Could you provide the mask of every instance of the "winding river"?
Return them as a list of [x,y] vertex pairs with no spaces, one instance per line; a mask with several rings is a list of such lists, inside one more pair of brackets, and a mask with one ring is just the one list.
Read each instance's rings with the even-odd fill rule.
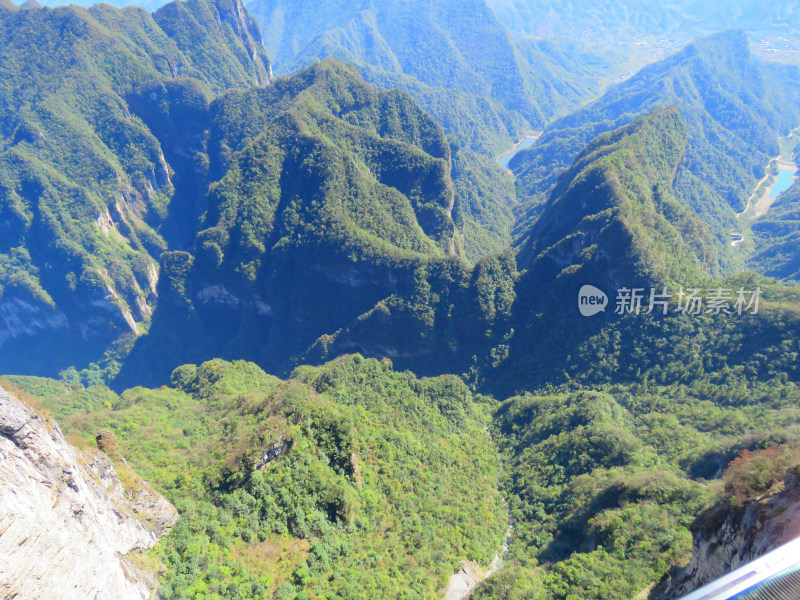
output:
[[521,151],[531,147],[538,140],[542,133],[541,131],[531,131],[523,139],[518,142],[510,149],[497,157],[497,163],[504,169],[509,170],[510,161]]
[[[744,210],[736,215],[737,221],[743,216],[749,219],[757,219],[767,214],[770,207],[781,194],[787,190],[800,178],[798,174],[800,170],[797,165],[786,157],[793,155],[794,150],[800,143],[800,130],[795,130],[788,136],[780,138],[782,154],[772,159],[767,166],[765,176],[759,181]],[[730,242],[731,246],[735,247],[744,242],[745,238],[741,231],[732,231],[731,235],[734,239]],[[777,174],[773,171],[777,167]]]

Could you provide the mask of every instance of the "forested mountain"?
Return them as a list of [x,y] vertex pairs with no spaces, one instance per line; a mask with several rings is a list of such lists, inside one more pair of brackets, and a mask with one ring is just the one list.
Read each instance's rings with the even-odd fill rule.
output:
[[2,385],[20,387],[62,420],[66,434],[79,446],[93,445],[98,428],[106,431],[106,444],[174,503],[182,518],[152,556],[153,564],[162,565],[159,593],[164,600],[196,598],[198,594],[220,598],[347,598],[352,600],[411,597],[430,599],[441,597],[449,579],[464,559],[488,565],[500,548],[508,517],[499,490],[499,460],[486,430],[489,420],[484,397],[476,396],[454,375],[425,380],[392,370],[390,361],[365,360],[354,355],[318,368],[303,367],[287,382],[268,376],[253,363],[216,361],[179,367],[172,375],[170,385],[151,390],[140,387],[116,395],[100,387],[81,389],[61,382],[31,377],[15,377]]
[[[696,319],[676,310],[676,291],[690,288],[771,289],[767,297],[779,307],[784,292],[764,278],[754,279],[754,273],[716,281],[709,275],[717,250],[707,225],[677,200],[674,180],[689,143],[689,132],[676,108],[658,109],[630,124],[601,135],[588,144],[558,182],[518,257],[523,269],[514,284],[514,302],[506,322],[510,333],[504,342],[502,360],[496,360],[480,374],[486,386],[500,396],[557,382],[575,380],[585,383],[632,382],[650,369],[673,369],[666,365],[690,360],[692,343],[701,343],[708,354],[724,354],[737,347],[736,358],[729,356],[730,362],[751,361],[765,328],[772,332],[770,340],[785,340],[798,324],[775,329],[771,317],[758,317],[736,332],[736,347],[722,320],[706,320],[705,308]],[[642,313],[647,312],[650,290],[670,289],[671,316],[663,320],[660,307],[647,316],[616,311],[615,298],[622,287],[643,289]],[[580,288],[586,284],[597,286],[609,295],[606,311],[592,318],[581,317],[576,306]],[[564,335],[552,335],[552,331],[569,332]],[[637,356],[636,362],[624,357]],[[654,346],[653,339],[664,341]]]
[[[0,351],[5,370],[32,370],[85,363],[126,331],[135,334],[153,311],[160,252],[179,239],[177,221],[191,221],[193,211],[184,205],[192,200],[178,191],[192,176],[168,165],[160,140],[137,113],[142,104],[157,105],[162,91],[183,97],[187,106],[203,109],[211,95],[233,86],[249,87],[269,82],[269,68],[258,31],[240,3],[192,0],[150,15],[141,9],[114,10],[110,6],[21,9],[7,3],[0,6],[0,175],[0,260],[2,295],[0,302]],[[168,126],[185,134],[193,113]],[[179,150],[189,154],[191,146]]]
[[532,228],[519,262],[542,280],[559,280],[566,266],[571,276],[603,283],[663,283],[696,280],[713,265],[714,247],[707,228],[694,213],[678,202],[674,196],[673,181],[686,152],[688,135],[680,113],[673,107],[657,109],[633,123],[597,137],[582,150],[571,167],[560,178],[540,216]]
[[[595,324],[544,345],[535,343],[582,277],[610,285],[698,281],[714,273],[734,207],[772,151],[774,135],[794,114],[774,109],[781,97],[772,75],[751,59],[743,36],[732,32],[700,41],[611,90],[598,101],[554,123],[532,151],[522,152],[514,163],[522,184],[550,202],[529,214],[541,217],[520,241],[520,255],[493,254],[470,266],[467,218],[481,213],[468,203],[457,144],[403,92],[378,92],[352,68],[330,59],[264,88],[270,69],[249,16],[240,5],[195,3],[167,5],[151,17],[138,9],[3,9],[7,20],[84,18],[88,40],[109,30],[94,23],[139,23],[113,60],[115,80],[98,47],[77,86],[95,80],[106,90],[96,113],[85,115],[89,102],[68,104],[66,123],[6,118],[4,163],[30,176],[7,175],[4,317],[6,338],[50,348],[49,372],[95,359],[108,378],[133,346],[116,385],[163,382],[174,367],[215,357],[251,359],[272,372],[288,373],[295,364],[325,361],[348,351],[387,357],[422,373],[467,372],[474,383],[488,382],[498,367],[497,388],[511,391],[558,376],[551,368],[597,332]],[[7,347],[6,370],[36,372],[42,367]],[[38,114],[48,106],[38,83],[18,114]],[[21,39],[9,38],[6,59],[34,52]],[[43,184],[38,169],[78,199],[69,202]],[[538,373],[519,373],[522,363],[541,352],[544,361]],[[626,128],[638,113],[667,104],[675,105]],[[202,36],[196,28],[215,11],[224,16]],[[46,260],[42,249],[50,245],[72,259]],[[474,201],[486,203],[491,190],[472,187]],[[107,161],[72,160],[86,150]],[[151,38],[163,40],[171,54],[157,53]],[[60,90],[49,102],[79,97]],[[252,88],[212,96],[234,84]],[[78,142],[50,146],[50,136]],[[619,122],[622,129],[590,141]],[[20,26],[8,26],[6,36],[19,35]],[[95,311],[105,305],[112,318]]]
[[161,305],[148,335],[136,348],[124,371],[140,378],[143,365],[160,364],[161,378],[179,363],[217,356],[246,356],[275,371],[324,334],[332,334],[389,296],[411,296],[427,280],[426,265],[432,262],[431,277],[441,277],[439,270],[446,265],[466,271],[460,237],[451,215],[456,200],[450,173],[450,149],[441,128],[402,92],[380,92],[365,83],[353,68],[328,60],[268,88],[226,93],[209,108],[209,192],[200,230],[190,250],[164,253],[159,291]]
[[771,206],[767,215],[755,221],[752,225],[755,246],[755,250],[749,261],[749,266],[757,271],[776,278],[800,283],[800,187],[796,184],[776,199],[775,203]]
[[535,146],[515,157],[511,165],[524,187],[528,200],[522,212],[519,230],[524,233],[537,216],[542,202],[561,174],[588,141],[600,133],[625,124],[658,106],[676,106],[686,126],[688,135],[687,147],[674,181],[675,196],[708,225],[718,244],[723,268],[737,259],[726,256],[731,231],[736,228],[735,214],[744,209],[747,199],[773,156],[779,153],[777,136],[788,132],[800,119],[800,109],[793,92],[798,82],[796,68],[760,64],[752,58],[743,32],[726,32],[693,43],[677,54],[643,69],[631,79],[610,88],[600,99],[550,125]]
[[[329,331],[293,360],[295,364],[322,362],[349,351],[392,358],[397,366],[428,374],[454,369],[474,384],[503,398],[514,392],[575,379],[584,383],[633,382],[650,369],[671,379],[692,357],[696,343],[715,356],[727,356],[731,364],[748,364],[759,372],[772,368],[759,357],[765,335],[775,351],[796,332],[796,318],[769,314],[726,324],[721,316],[680,314],[663,322],[655,316],[613,314],[614,293],[623,287],[659,288],[670,286],[675,293],[681,287],[764,289],[764,305],[778,307],[786,301],[786,291],[767,280],[744,275],[720,281],[709,276],[716,249],[707,227],[675,198],[672,182],[689,138],[679,113],[674,109],[659,109],[632,124],[596,138],[563,177],[534,228],[521,274],[516,272],[511,253],[484,259],[472,269],[453,257],[411,263],[407,281],[400,279],[389,295],[339,329]],[[607,312],[591,320],[580,316],[575,304],[580,286],[589,283],[599,286],[611,294]],[[663,344],[653,345],[654,338],[663,339]],[[674,349],[669,359],[664,348]],[[636,356],[634,363],[623,357]]]
[[456,218],[463,223],[466,256],[472,261],[508,246],[513,220],[511,210],[516,201],[512,185],[492,159],[531,129],[541,129],[547,122],[598,93],[601,83],[617,64],[601,52],[591,53],[577,44],[513,39],[482,0],[457,1],[389,0],[345,2],[254,0],[247,5],[260,24],[268,51],[278,73],[290,73],[327,56],[355,64],[367,81],[381,88],[403,88],[444,127],[453,148],[453,174],[456,192],[464,209]]
[[[453,162],[451,144],[439,126],[401,92],[378,93],[352,69],[330,61],[263,90],[271,69],[251,20],[241,5],[197,3],[169,4],[150,16],[140,9],[4,8],[4,69],[20,86],[20,94],[7,87],[2,163],[3,215],[3,369],[22,372],[56,371],[72,365],[112,374],[137,338],[148,330],[158,294],[163,300],[151,334],[137,349],[128,371],[161,364],[162,378],[181,362],[224,356],[247,356],[273,369],[395,294],[405,302],[434,280],[444,289],[452,282],[447,269],[425,266],[430,259],[451,267],[468,286],[472,273],[461,256],[474,257],[488,234],[488,248],[507,238],[513,192],[510,179],[498,169],[488,174],[466,160]],[[67,46],[53,35],[55,28],[75,26],[76,42]],[[48,38],[59,53],[45,63],[35,52]],[[502,189],[505,208],[498,208],[490,197]],[[233,85],[251,90],[213,97]],[[491,277],[509,278],[509,261]],[[294,279],[302,266],[306,284]],[[414,316],[432,330],[428,317]],[[23,64],[35,77],[25,78]]]
[[[692,530],[712,539],[736,537],[741,534],[717,529],[723,514],[735,522],[744,506],[757,506],[765,494],[778,494],[800,456],[794,441],[797,424],[798,291],[749,274],[712,282],[707,275],[715,248],[707,227],[674,197],[673,183],[690,137],[677,108],[660,109],[592,140],[560,178],[532,231],[522,264],[527,267],[516,282],[508,342],[495,364],[483,368],[484,386],[503,398],[513,391],[534,390],[506,400],[495,410],[492,433],[504,460],[510,514],[514,527],[505,568],[479,586],[473,598],[513,600],[532,597],[551,600],[661,597],[672,576],[677,582],[692,550]],[[758,315],[702,309],[696,314],[679,310],[672,294],[667,312],[647,310],[649,290],[670,294],[690,288],[761,289],[764,295]],[[589,282],[610,293],[605,313],[582,318],[576,306],[579,288]],[[642,310],[627,314],[614,304],[617,290],[638,287],[645,293]],[[776,508],[770,519],[790,519],[791,509]],[[778,543],[774,530],[763,543]],[[714,509],[697,516],[710,503]]]
[[[482,0],[252,1],[258,24],[239,0],[177,0],[150,14],[141,9],[18,6],[0,0],[0,374],[0,386],[58,421],[71,445],[104,452],[135,494],[139,475],[174,504],[181,518],[164,541],[135,560],[157,577],[164,600],[463,599],[461,591],[491,573],[473,592],[476,600],[657,598],[692,555],[692,521],[698,514],[727,515],[780,488],[788,469],[800,463],[800,291],[762,274],[797,279],[797,184],[782,195],[763,220],[736,219],[779,146],[778,135],[800,124],[800,69],[754,60],[743,31],[703,38],[582,105],[614,69],[578,44],[514,39]],[[715,10],[677,1],[661,7],[619,1],[609,8],[631,30],[670,30],[685,10]],[[524,132],[543,126],[543,137],[511,162],[516,179],[497,166],[494,155]],[[532,2],[546,23],[586,4]],[[591,315],[580,309],[579,289],[594,285],[603,309]],[[743,270],[751,241],[758,249],[749,262],[763,274]],[[640,293],[638,308],[624,302],[624,291]],[[734,226],[749,244],[730,246]],[[4,428],[0,439],[15,442],[20,431]],[[599,15],[588,8],[576,29]],[[68,472],[56,479],[72,490]],[[701,301],[690,310],[687,291]]]
[[[723,370],[690,375],[672,385],[646,384],[528,394],[506,400],[495,411],[492,433],[499,445],[507,471],[505,485],[515,529],[505,569],[485,582],[473,596],[477,600],[515,600],[534,597],[548,600],[642,598],[677,598],[660,595],[659,580],[687,563],[692,550],[692,530],[702,529],[708,548],[717,548],[724,554],[734,549],[725,542],[746,533],[719,528],[728,513],[734,523],[745,505],[763,506],[767,494],[781,491],[784,477],[795,477],[791,467],[797,464],[798,396],[796,383],[783,384],[779,378],[751,383],[740,369]],[[761,516],[762,527],[772,528],[772,521],[789,520],[799,498],[793,490],[792,509]],[[782,535],[773,530],[764,535],[771,543]],[[702,508],[713,504],[715,511],[701,515]]]

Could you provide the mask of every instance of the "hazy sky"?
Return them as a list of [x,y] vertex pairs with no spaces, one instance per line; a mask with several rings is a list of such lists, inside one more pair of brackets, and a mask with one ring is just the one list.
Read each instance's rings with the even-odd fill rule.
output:
[[[151,12],[169,1],[167,0],[104,0],[104,3],[118,7],[122,7],[131,5],[144,7]],[[70,4],[74,4],[84,6],[90,6],[101,2],[90,0],[37,0],[41,5],[48,6],[61,6]],[[14,0],[19,4],[21,4],[21,0]]]

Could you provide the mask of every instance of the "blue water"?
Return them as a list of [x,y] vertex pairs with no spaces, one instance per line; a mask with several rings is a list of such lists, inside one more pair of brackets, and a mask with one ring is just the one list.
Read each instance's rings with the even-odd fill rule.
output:
[[534,144],[537,139],[535,136],[527,136],[516,148],[499,156],[497,159],[498,165],[508,170],[510,161],[522,150],[529,148]]
[[787,169],[780,169],[777,181],[773,186],[770,192],[770,197],[775,198],[788,189],[794,184],[793,172]]

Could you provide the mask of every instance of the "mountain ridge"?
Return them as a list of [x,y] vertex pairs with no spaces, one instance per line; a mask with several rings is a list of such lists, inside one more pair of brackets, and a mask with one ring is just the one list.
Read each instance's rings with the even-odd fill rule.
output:
[[[216,90],[264,81],[269,67],[263,52],[255,54],[249,75],[242,65],[251,59],[237,56],[237,38],[241,49],[261,35],[252,27],[240,27],[242,2],[228,2],[220,5],[191,0],[176,14],[158,13],[158,21],[180,39],[181,21],[193,21],[196,11],[221,21],[194,49],[207,53],[214,47],[213,59],[230,67],[220,82],[204,72],[144,9],[115,10],[108,6],[0,10],[0,71],[9,85],[0,90],[0,227],[5,233],[0,247],[2,337],[28,348],[27,352],[10,351],[4,343],[3,361],[17,371],[42,367],[20,357],[36,355],[36,344],[47,345],[51,368],[60,369],[78,362],[85,364],[103,358],[98,346],[127,343],[144,329],[155,304],[158,256],[169,244],[160,231],[174,202],[172,213],[185,198],[177,198],[175,184],[188,179],[185,174],[175,182],[159,141],[129,106],[127,98],[135,89],[165,81],[184,90],[191,89],[201,105]],[[210,70],[209,53],[199,66]]]
[[627,123],[637,116],[658,106],[671,105],[678,107],[689,131],[689,147],[675,183],[676,197],[707,223],[717,241],[720,272],[730,272],[742,259],[729,252],[730,230],[736,227],[735,215],[742,210],[752,188],[768,162],[778,151],[777,135],[784,129],[790,129],[794,120],[800,120],[796,105],[782,105],[780,112],[774,103],[784,98],[783,89],[767,68],[752,61],[743,32],[726,32],[692,43],[676,55],[644,68],[629,80],[611,87],[600,99],[555,122],[546,130],[533,148],[519,152],[510,165],[522,183],[527,199],[520,208],[517,229],[517,244],[523,239],[538,215],[542,202],[560,174],[589,140],[600,133]]

